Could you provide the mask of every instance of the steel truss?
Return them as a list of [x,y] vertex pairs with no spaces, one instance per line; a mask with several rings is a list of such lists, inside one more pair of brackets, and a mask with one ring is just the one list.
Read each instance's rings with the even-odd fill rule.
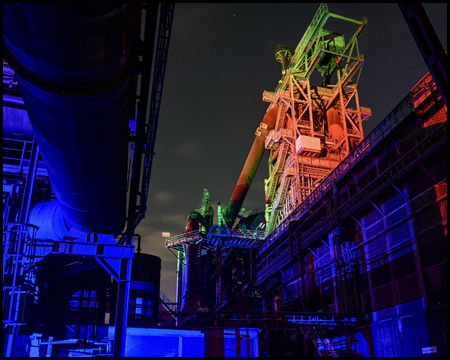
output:
[[[340,284],[334,287],[343,303],[334,302],[325,311],[357,314],[370,309],[358,288],[362,270],[369,272],[390,262],[417,248],[421,235],[433,227],[439,230],[440,224],[446,236],[446,207],[447,196],[446,177],[441,174],[439,178],[427,169],[426,164],[442,155],[447,143],[446,109],[442,104],[430,75],[426,75],[403,101],[355,148],[347,159],[331,172],[325,181],[290,216],[292,227],[292,240],[287,230],[287,221],[268,237],[266,243],[260,248],[255,283],[268,291],[279,285],[281,280],[279,273],[283,273],[283,283],[289,283],[290,289],[284,287],[285,298],[295,302],[305,297],[305,289],[301,290],[302,280],[295,281],[295,275],[288,276],[287,270],[297,261],[304,262],[304,255],[308,254],[308,271],[312,277],[308,286],[314,288],[314,283],[324,288],[331,283]],[[417,185],[411,180],[417,170],[423,170],[424,176],[430,178],[431,188],[421,188],[422,194],[412,196],[401,185],[412,188]],[[409,130],[401,130],[408,127],[409,122],[417,124],[417,116],[424,116],[421,136],[415,135],[414,145],[409,144]],[[379,156],[377,171],[370,175],[363,169],[375,165],[363,161],[369,157],[369,152],[375,157]],[[351,224],[360,230],[350,236],[339,232],[342,223]],[[401,197],[395,201],[395,207],[380,200],[393,191]],[[437,208],[443,220],[438,217],[428,218],[426,223],[419,222],[421,218]],[[392,139],[397,139],[395,144],[400,150],[385,154],[382,150],[392,146]],[[368,220],[367,209],[376,212],[379,221]],[[364,178],[354,191],[347,184],[357,179]],[[343,238],[352,236],[356,242],[342,242]],[[434,195],[424,202],[423,193],[430,193]],[[379,309],[383,305],[372,299],[372,303]],[[323,299],[329,301],[330,295],[324,292]],[[312,289],[308,296],[319,296]],[[340,196],[340,189],[344,189],[345,196]],[[426,297],[422,284],[421,296]],[[340,235],[339,245],[334,237]],[[432,115],[425,115],[424,108]],[[332,205],[329,210],[324,204]]]
[[[358,21],[330,13],[326,4],[322,4],[292,56],[287,49],[277,52],[277,57],[290,60],[289,65],[283,68],[283,76],[274,92],[264,91],[263,100],[270,103],[268,110],[278,107],[277,117],[274,129],[268,132],[262,122],[255,134],[265,138],[265,146],[269,151],[269,178],[266,182],[266,231],[270,233],[300,204],[311,194],[326,177],[349,153],[364,138],[362,122],[371,116],[371,109],[360,107],[357,86],[364,59],[358,48],[358,37],[367,25],[367,20]],[[323,28],[330,16],[359,25],[351,40],[346,44],[342,35]],[[320,72],[323,78],[321,86],[311,85],[310,77],[314,70]],[[356,110],[349,106],[354,98]],[[331,83],[336,73],[337,79],[335,84]]]

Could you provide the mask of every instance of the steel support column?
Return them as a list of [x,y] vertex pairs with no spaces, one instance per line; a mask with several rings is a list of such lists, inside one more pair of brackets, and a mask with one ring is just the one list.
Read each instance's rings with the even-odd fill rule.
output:
[[5,332],[7,332],[4,336],[4,343],[3,356],[6,357],[12,357],[13,350],[14,346],[14,342],[16,334],[16,330],[17,326],[13,326],[3,330],[5,334]]
[[28,221],[29,213],[33,190],[38,164],[39,146],[35,137],[33,139],[32,150],[30,158],[24,193],[20,215],[19,223],[27,223]]
[[181,312],[182,292],[182,285],[183,277],[182,279],[183,269],[183,265],[184,253],[181,251],[177,251],[178,256],[177,257],[177,289],[176,298],[177,308],[177,312]]
[[115,322],[114,345],[114,349],[113,353],[114,357],[124,357],[125,355],[126,333],[128,314],[129,295],[130,291],[131,269],[132,259],[126,259],[122,258],[121,261],[118,285],[117,301]]

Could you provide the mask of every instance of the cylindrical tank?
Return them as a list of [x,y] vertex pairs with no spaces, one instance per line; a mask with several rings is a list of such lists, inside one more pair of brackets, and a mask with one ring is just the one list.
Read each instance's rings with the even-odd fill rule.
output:
[[160,287],[161,259],[157,256],[141,253],[135,253],[132,262],[132,266],[130,290],[130,304],[128,322],[128,326],[144,326],[146,327],[158,325]]
[[327,117],[328,131],[333,138],[335,139],[339,139],[343,132],[342,121],[341,117],[339,113],[336,109],[330,108],[327,112]]
[[15,72],[28,114],[56,195],[68,225],[82,231],[117,235],[121,233],[125,224],[126,192],[126,173],[128,120],[133,109],[130,76],[132,58],[130,49],[135,17],[135,5],[118,3],[99,4],[62,4],[4,3],[4,57]]

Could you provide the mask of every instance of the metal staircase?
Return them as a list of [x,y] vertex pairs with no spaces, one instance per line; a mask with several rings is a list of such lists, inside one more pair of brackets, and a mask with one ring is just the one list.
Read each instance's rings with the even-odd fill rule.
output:
[[276,125],[274,131],[277,132],[280,130],[283,124],[283,121],[285,117],[286,112],[288,108],[289,107],[285,104],[282,104],[279,109],[277,118]]
[[290,183],[290,179],[288,176],[284,176],[282,181],[278,195],[275,201],[274,200],[273,208],[277,210],[282,208],[283,205],[286,197],[287,191]]
[[171,315],[175,316],[177,312],[177,305],[179,304],[173,303],[165,296],[165,295],[161,290],[160,293],[160,303],[166,311],[167,310]]
[[267,199],[272,199],[274,196],[275,191],[278,184],[279,179],[280,175],[274,175],[271,182],[268,190]]
[[346,340],[345,336],[340,337],[332,339],[329,338],[325,329],[312,329],[311,333],[318,352],[322,357],[345,357],[348,353]]

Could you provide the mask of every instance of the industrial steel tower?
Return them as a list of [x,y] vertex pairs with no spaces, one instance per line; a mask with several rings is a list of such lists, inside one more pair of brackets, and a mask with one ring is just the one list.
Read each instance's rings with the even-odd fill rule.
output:
[[[360,106],[357,87],[364,60],[363,55],[359,53],[358,38],[367,25],[367,18],[360,21],[330,13],[326,4],[321,4],[309,27],[297,47],[294,53],[285,45],[277,45],[275,58],[283,64],[282,78],[274,92],[264,91],[263,100],[270,103],[266,114],[276,117],[275,127],[271,130],[262,122],[255,134],[265,139],[265,148],[269,150],[269,177],[266,181],[266,208],[267,234],[276,228],[322,181],[348,154],[363,138],[362,121],[368,120],[371,115],[371,110]],[[344,35],[325,29],[325,24],[330,17],[339,19],[358,25],[357,29],[349,41],[345,42]],[[310,78],[314,71],[319,72],[323,80],[320,86],[313,85]],[[353,99],[357,109],[350,107]]]

